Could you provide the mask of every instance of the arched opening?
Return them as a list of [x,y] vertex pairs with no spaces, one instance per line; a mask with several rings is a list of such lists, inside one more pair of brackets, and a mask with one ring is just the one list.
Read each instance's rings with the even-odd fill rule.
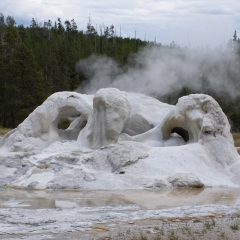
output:
[[75,140],[76,140],[81,130],[86,126],[87,122],[87,120],[85,116],[81,115],[79,117],[79,114],[76,118],[76,116],[72,116],[68,118],[64,118],[59,120],[58,125],[58,131],[59,135],[62,139]]
[[188,131],[180,127],[174,127],[171,132],[172,133],[176,133],[181,136],[184,140],[186,142],[190,141],[189,140],[189,135]]
[[58,129],[65,130],[69,127],[72,121],[70,119],[66,118],[62,119],[60,119],[58,123]]
[[65,106],[60,110],[58,115],[52,124],[53,128],[57,131],[60,138],[60,139],[69,140],[76,140],[78,136],[80,131],[86,126],[87,122],[87,116],[84,115],[76,109],[77,108]]

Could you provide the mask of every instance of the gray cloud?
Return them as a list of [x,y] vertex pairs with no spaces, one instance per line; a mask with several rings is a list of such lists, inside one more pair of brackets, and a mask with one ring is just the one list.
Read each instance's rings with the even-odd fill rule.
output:
[[43,23],[49,19],[53,21],[60,17],[63,23],[67,19],[75,19],[79,29],[86,29],[89,13],[91,16],[91,21],[94,26],[102,24],[109,25],[113,24],[119,32],[120,24],[125,37],[134,37],[135,29],[137,32],[137,36],[143,39],[146,31],[147,33],[147,40],[153,41],[156,36],[158,42],[169,44],[172,40],[178,43],[182,46],[188,45],[188,39],[190,38],[192,47],[204,45],[209,45],[214,47],[224,43],[230,38],[235,30],[240,31],[239,15],[240,9],[240,1],[236,0],[204,0],[200,1],[184,0],[145,0],[123,1],[117,0],[113,1],[109,0],[95,1],[73,0],[54,0],[50,1],[42,0],[25,0],[21,1],[15,0],[0,1],[0,9],[5,16],[9,15],[14,16],[17,21],[22,21],[19,23],[30,24],[32,17]]

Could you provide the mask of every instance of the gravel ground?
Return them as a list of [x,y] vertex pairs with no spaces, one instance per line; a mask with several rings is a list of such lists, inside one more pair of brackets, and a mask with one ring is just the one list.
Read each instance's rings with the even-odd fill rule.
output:
[[[149,239],[158,240],[181,240],[179,239],[204,240],[209,239],[216,240],[223,239],[240,240],[240,213],[238,214],[234,214],[227,216],[217,217],[213,217],[209,216],[204,218],[185,219],[169,219],[165,222],[160,220],[147,220],[121,225],[116,228],[109,229],[109,232],[99,226],[99,232],[90,234],[85,239],[94,239],[98,240],[109,239],[117,239],[121,240],[125,239],[134,240],[145,240]],[[83,239],[79,235],[79,239]]]
[[149,239],[158,240],[181,240],[179,239],[203,240],[210,239],[215,240],[223,239],[236,240],[240,240],[240,211],[233,214],[215,214],[196,217],[178,217],[176,218],[172,217],[157,219],[149,219],[133,221],[124,221],[99,223],[95,224],[86,230],[76,228],[73,230],[68,229],[60,232],[52,230],[50,231],[44,231],[41,233],[34,233],[34,230],[28,229],[27,233],[1,233],[0,235],[0,239],[6,239],[10,240],[23,239],[33,240],[38,239],[69,239],[92,240],[122,240],[126,239],[133,240],[145,240]]

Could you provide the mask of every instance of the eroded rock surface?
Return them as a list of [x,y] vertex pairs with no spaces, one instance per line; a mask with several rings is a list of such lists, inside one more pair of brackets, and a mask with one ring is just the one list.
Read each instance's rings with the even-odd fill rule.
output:
[[[30,152],[36,150],[41,150],[47,147],[52,143],[63,139],[76,140],[79,133],[86,124],[89,116],[92,112],[92,102],[93,96],[84,95],[72,92],[62,92],[60,93],[56,93],[51,96],[40,106],[35,109],[18,127],[7,134],[0,140],[0,147],[4,148],[8,151],[21,151]],[[58,124],[61,119],[65,119],[70,117],[76,117],[75,121],[65,130],[58,129]]]
[[[55,93],[46,100],[42,105],[35,109],[23,123],[0,139],[0,185],[38,189],[121,189],[187,187],[220,186],[228,186],[235,187],[240,185],[240,162],[238,154],[234,146],[229,123],[225,115],[216,101],[211,96],[200,94],[194,94],[180,98],[176,106],[166,104],[141,94],[123,92],[116,89],[101,89],[93,96],[84,95],[72,92]],[[58,127],[59,122],[65,119],[73,121],[68,128],[64,130]]]
[[200,188],[204,186],[204,185],[197,177],[190,173],[177,173],[170,175],[168,179],[168,182],[172,184],[173,187],[187,187]]
[[86,126],[83,130],[79,135],[78,140],[82,145],[86,145],[87,147],[97,149],[101,147],[106,146],[113,143],[117,143],[119,136],[122,131],[131,109],[131,107],[127,97],[127,93],[119,91],[118,89],[113,89],[103,89],[98,91],[94,97],[93,102],[93,112]]

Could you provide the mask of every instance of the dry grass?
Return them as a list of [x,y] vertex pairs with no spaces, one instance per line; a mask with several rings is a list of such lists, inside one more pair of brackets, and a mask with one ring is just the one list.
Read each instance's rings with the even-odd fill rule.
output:
[[235,146],[240,146],[240,133],[232,133],[234,141]]
[[11,130],[13,129],[10,128],[0,128],[0,136],[3,135],[4,135]]

